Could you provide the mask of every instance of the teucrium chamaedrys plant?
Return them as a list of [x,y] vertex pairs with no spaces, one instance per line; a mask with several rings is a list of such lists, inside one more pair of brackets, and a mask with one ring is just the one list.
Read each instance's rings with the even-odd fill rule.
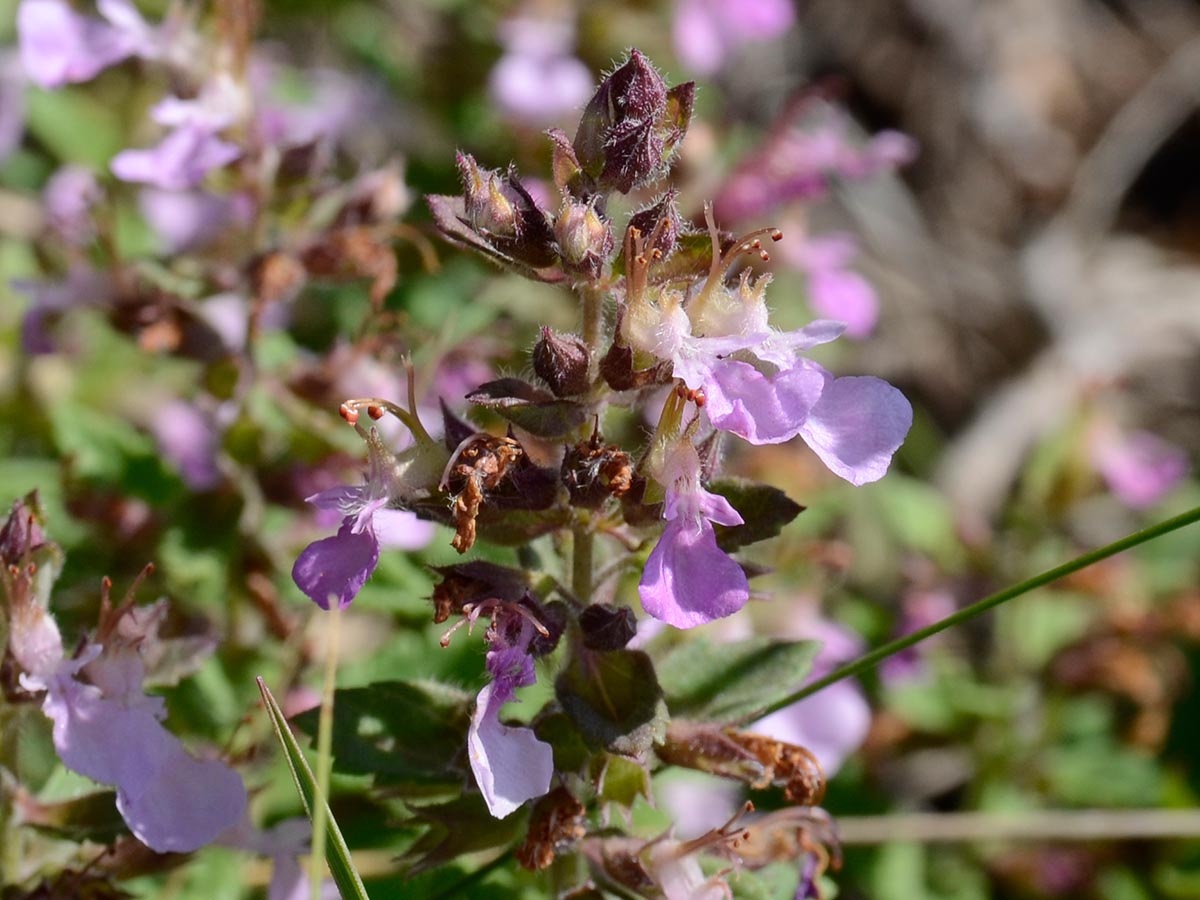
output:
[[[650,190],[666,176],[691,119],[694,84],[669,87],[643,54],[634,49],[598,86],[573,137],[550,131],[555,202],[544,208],[514,169],[490,169],[460,151],[461,195],[426,198],[445,238],[527,278],[562,285],[579,310],[577,334],[543,328],[530,356],[536,379],[507,377],[480,384],[466,399],[507,427],[500,435],[444,412],[440,442],[418,418],[412,386],[405,406],[382,397],[347,400],[341,413],[366,439],[369,463],[364,484],[327,491],[310,499],[345,515],[337,535],[316,541],[301,553],[292,576],[317,605],[347,607],[373,571],[396,516],[413,514],[454,527],[453,547],[466,554],[478,538],[512,546],[559,534],[563,563],[522,571],[479,561],[443,567],[434,595],[435,621],[486,622],[488,683],[474,700],[445,688],[405,686],[406,702],[440,704],[456,726],[440,736],[446,752],[431,761],[414,741],[386,765],[451,787],[469,767],[478,791],[433,807],[414,806],[414,819],[435,826],[411,851],[418,869],[447,857],[458,846],[453,823],[482,813],[498,820],[485,843],[497,847],[526,833],[518,857],[529,868],[544,868],[568,844],[582,843],[596,879],[679,897],[705,883],[693,855],[703,847],[726,848],[748,828],[804,828],[814,837],[795,846],[798,855],[829,837],[812,805],[823,790],[819,766],[805,749],[725,727],[748,710],[766,705],[802,684],[813,654],[808,644],[759,640],[720,651],[738,666],[714,666],[718,681],[700,677],[693,664],[660,660],[629,646],[637,621],[608,574],[640,564],[639,599],[646,614],[682,630],[734,614],[749,600],[749,578],[733,551],[778,532],[801,508],[772,487],[718,479],[723,437],[766,445],[800,436],[834,473],[857,485],[881,478],[913,421],[910,405],[895,388],[874,377],[836,377],[801,353],[840,336],[845,325],[824,319],[792,332],[772,327],[766,300],[770,278],[741,264],[769,256],[762,242],[782,238],[773,228],[733,237],[705,210],[706,228],[695,230],[681,218],[676,191],[665,189],[619,223],[609,214],[616,196]],[[694,846],[600,836],[598,813],[612,803],[626,809],[648,790],[650,771],[665,762],[706,770],[762,787],[779,783],[798,813],[730,824]],[[555,697],[526,726],[506,725],[501,716],[517,688],[534,683],[539,658],[555,673]],[[603,434],[613,408],[641,412],[666,392],[650,440],[621,447]],[[391,413],[410,427],[414,444],[394,456],[370,423]],[[354,768],[355,739],[334,734],[334,763]],[[373,707],[383,689],[339,695],[338,708]],[[528,806],[527,824],[508,825]]]

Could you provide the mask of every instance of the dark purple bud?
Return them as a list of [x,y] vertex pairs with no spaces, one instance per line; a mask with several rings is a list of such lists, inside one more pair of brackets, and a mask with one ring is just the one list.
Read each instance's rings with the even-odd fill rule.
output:
[[671,362],[663,362],[649,368],[640,370],[635,367],[634,351],[618,341],[614,341],[609,350],[600,361],[600,372],[606,383],[615,391],[632,390],[669,381],[672,368]]
[[637,228],[648,251],[658,250],[665,259],[675,248],[682,225],[677,203],[678,191],[670,189],[651,205],[632,215],[628,222],[628,227]]
[[539,630],[530,641],[529,652],[535,659],[547,655],[555,649],[565,629],[569,616],[568,607],[561,601],[555,600],[543,606],[535,603],[537,619],[548,633],[544,634]]
[[574,200],[568,196],[555,222],[555,233],[564,268],[587,276],[594,279],[599,277],[613,250],[614,240],[610,223],[596,211],[596,198],[589,202]]
[[37,510],[37,496],[35,492],[23,499],[19,499],[14,502],[7,519],[0,528],[0,561],[6,567],[23,565],[27,559],[30,552],[46,542],[46,537],[39,521],[40,516]]
[[585,343],[574,334],[559,334],[544,326],[532,353],[532,362],[535,373],[548,384],[552,392],[559,397],[575,396],[585,393],[589,386],[588,374],[589,352]]
[[597,651],[610,651],[624,648],[636,633],[636,619],[630,608],[622,606],[618,607],[608,604],[594,604],[587,607],[581,614],[579,620],[585,647]]
[[448,407],[444,400],[440,400],[441,409],[443,420],[443,434],[445,445],[450,451],[454,451],[460,443],[478,432],[477,428],[461,418]]
[[603,80],[585,110],[573,146],[575,156],[583,171],[603,191],[614,190],[623,193],[662,174],[666,163],[685,131],[690,118],[694,86],[680,85],[669,92],[662,78],[645,56],[633,48],[627,61]]

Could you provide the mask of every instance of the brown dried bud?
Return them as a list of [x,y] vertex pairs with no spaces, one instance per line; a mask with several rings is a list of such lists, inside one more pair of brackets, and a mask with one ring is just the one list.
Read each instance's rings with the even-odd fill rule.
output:
[[586,808],[564,787],[560,786],[539,799],[533,806],[527,838],[516,852],[516,856],[521,865],[532,872],[546,868],[554,861],[556,854],[583,838],[586,833],[584,813]]
[[304,265],[295,257],[283,251],[272,251],[258,257],[251,263],[250,274],[251,289],[259,302],[265,304],[277,301],[289,301],[297,295],[307,279]]
[[583,645],[589,649],[603,652],[624,648],[635,635],[637,630],[636,619],[631,609],[603,603],[589,605],[580,615],[579,622],[583,636]]
[[531,354],[534,371],[550,388],[557,397],[568,397],[585,393],[589,386],[588,376],[589,352],[586,344],[574,334],[560,334],[544,326]]
[[614,239],[610,223],[596,211],[595,197],[590,203],[566,197],[555,223],[555,233],[561,258],[566,269],[583,274],[594,279],[599,277],[610,257],[614,246]]
[[588,440],[569,447],[564,455],[561,471],[562,480],[568,491],[572,505],[588,508],[597,508],[609,497],[621,497],[629,491],[633,477],[633,461],[629,454],[614,445],[606,445],[598,434]]
[[434,587],[432,598],[435,609],[434,622],[439,624],[446,621],[450,616],[462,614],[464,604],[487,599],[496,599],[508,602],[520,602],[529,592],[528,579],[522,571],[483,561],[473,561],[442,567],[432,567],[433,571],[442,577],[442,581]]

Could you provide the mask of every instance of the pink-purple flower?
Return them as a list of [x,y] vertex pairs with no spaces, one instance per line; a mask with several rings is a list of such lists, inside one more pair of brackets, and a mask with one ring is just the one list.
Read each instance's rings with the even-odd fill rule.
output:
[[501,708],[514,698],[516,689],[533,684],[536,678],[530,643],[535,635],[535,628],[529,618],[502,607],[487,635],[491,644],[485,665],[492,679],[479,693],[468,733],[468,752],[471,769],[491,815],[497,818],[505,818],[527,801],[548,793],[553,772],[553,753],[550,745],[538,739],[530,728],[505,725],[500,720]]
[[323,609],[328,609],[332,598],[340,608],[348,607],[377,566],[381,545],[411,550],[423,547],[432,539],[435,526],[407,510],[390,508],[389,504],[406,494],[405,474],[429,468],[421,464],[429,458],[429,445],[418,442],[397,459],[382,444],[377,431],[372,430],[368,438],[368,473],[362,485],[335,487],[313,495],[306,500],[320,509],[335,509],[344,516],[336,535],[309,544],[301,553],[293,566],[292,577],[299,588]]
[[1122,432],[1114,425],[1103,424],[1094,429],[1091,438],[1091,454],[1093,463],[1115,496],[1124,504],[1134,509],[1144,509],[1154,505],[1168,495],[1186,476],[1190,468],[1187,455],[1182,449],[1150,432],[1142,430]]
[[100,0],[98,8],[103,18],[80,15],[64,0],[23,0],[17,12],[17,27],[22,63],[29,78],[41,87],[50,89],[73,83],[88,81],[105,69],[134,55],[154,56],[157,52],[155,33],[128,0]]
[[537,126],[554,123],[564,115],[576,111],[589,99],[594,89],[593,75],[585,64],[572,54],[575,30],[568,21],[518,16],[502,25],[500,35],[506,50],[489,75],[489,93],[503,114],[515,120]]
[[651,616],[679,628],[689,628],[730,615],[743,607],[749,598],[748,579],[741,566],[718,547],[713,524],[740,525],[744,520],[725,498],[705,490],[701,484],[701,467],[699,455],[687,436],[672,445],[664,461],[661,479],[666,489],[664,512],[667,525],[648,559],[639,584],[639,594],[643,607]]
[[711,74],[719,70],[730,57],[745,44],[770,40],[784,33],[794,24],[795,12],[791,0],[679,0],[676,5],[673,27],[673,36],[676,52],[687,67],[700,74]]
[[845,335],[850,338],[861,339],[869,336],[877,322],[879,310],[878,298],[872,285],[862,276],[847,266],[859,252],[854,238],[847,234],[834,234],[818,237],[811,237],[797,241],[785,241],[781,247],[781,258],[808,275],[809,301],[814,311],[822,317],[846,323]]

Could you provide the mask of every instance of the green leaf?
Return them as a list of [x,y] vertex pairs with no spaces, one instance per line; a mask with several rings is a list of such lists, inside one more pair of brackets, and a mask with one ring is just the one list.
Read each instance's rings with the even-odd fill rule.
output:
[[[463,783],[464,769],[455,763],[465,746],[472,699],[468,693],[437,682],[389,681],[336,691],[333,709],[333,741],[334,771],[345,774],[370,775],[409,796],[428,796],[431,790],[455,788]],[[316,734],[318,710],[310,710],[294,718],[297,725],[309,734]]]
[[763,637],[756,637],[734,643],[715,645],[702,638],[688,641],[673,648],[658,665],[658,676],[672,715],[730,725],[740,725],[760,717],[766,707],[797,689],[804,683],[820,645],[813,641],[785,642]]
[[24,822],[63,839],[78,842],[88,840],[103,844],[112,843],[119,835],[127,834],[128,829],[115,804],[115,791],[97,791],[80,797],[64,801],[41,803],[31,800],[22,805],[22,818]]
[[645,765],[635,760],[619,755],[608,754],[596,758],[594,765],[598,769],[597,786],[598,800],[602,803],[615,803],[627,809],[631,807],[639,796],[647,799],[651,797],[651,784],[649,771]]
[[538,437],[549,438],[563,437],[577,430],[586,421],[586,410],[582,404],[571,400],[559,399],[549,392],[517,378],[503,378],[482,384],[466,397],[468,401],[491,410],[521,428]]
[[260,676],[256,679],[275,733],[284,751],[285,757],[306,813],[312,818],[314,807],[318,804],[323,805],[327,828],[326,859],[334,880],[343,900],[369,900],[366,890],[354,866],[349,849],[308,764],[278,704]]
[[454,860],[464,855],[506,846],[514,842],[524,834],[528,815],[527,807],[503,819],[496,819],[490,814],[481,793],[473,792],[446,803],[410,807],[414,814],[408,823],[428,825],[428,830],[406,853],[405,858],[414,860],[408,874],[416,874]]
[[667,713],[651,659],[642,651],[621,650],[609,652],[593,652],[582,648],[571,660],[556,680],[555,689],[559,702],[588,744],[627,756],[639,756],[664,736]]
[[782,491],[774,487],[739,478],[724,478],[711,481],[707,486],[708,490],[724,497],[741,515],[746,524],[738,526],[716,526],[718,546],[729,554],[740,548],[778,535],[783,527],[795,519],[805,508],[791,499]]

